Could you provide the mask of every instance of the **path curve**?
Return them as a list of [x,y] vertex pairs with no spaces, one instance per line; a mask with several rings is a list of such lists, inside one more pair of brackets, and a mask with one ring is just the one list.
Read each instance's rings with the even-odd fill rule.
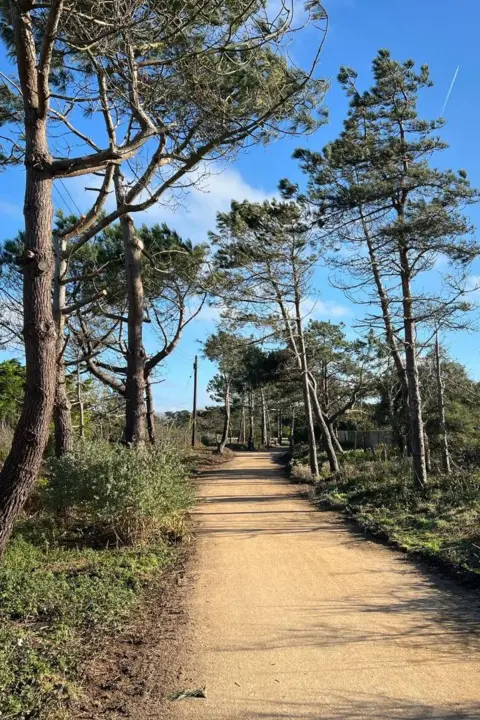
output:
[[206,686],[206,699],[186,699],[169,703],[173,720],[368,720],[480,719],[480,642],[478,634],[478,604],[474,596],[446,580],[427,578],[400,554],[355,534],[336,513],[321,513],[296,494],[295,488],[284,479],[272,453],[246,453],[200,480],[199,503],[195,512],[199,545],[194,572],[195,583],[187,606],[191,620],[189,655],[178,679],[178,689]]

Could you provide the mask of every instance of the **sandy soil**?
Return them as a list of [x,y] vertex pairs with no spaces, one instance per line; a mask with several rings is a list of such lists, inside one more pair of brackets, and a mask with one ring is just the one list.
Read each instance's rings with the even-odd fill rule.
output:
[[181,699],[157,708],[158,717],[185,720],[276,720],[284,717],[299,720],[375,720],[480,719],[480,650],[478,598],[447,580],[423,574],[398,553],[355,534],[337,514],[318,512],[285,481],[272,453],[246,453],[198,481],[200,498],[196,512],[198,544],[194,569],[195,581],[186,602],[190,623],[184,639],[188,649],[187,658],[171,658],[178,671],[176,690],[206,686],[206,699]]

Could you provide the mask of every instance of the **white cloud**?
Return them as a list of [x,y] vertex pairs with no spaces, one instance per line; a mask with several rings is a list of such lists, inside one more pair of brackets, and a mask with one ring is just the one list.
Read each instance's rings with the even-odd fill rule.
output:
[[232,200],[248,200],[252,202],[261,202],[272,197],[274,193],[268,193],[264,189],[252,186],[243,178],[239,171],[233,168],[227,168],[223,170],[217,166],[208,168],[208,175],[206,166],[198,170],[190,177],[196,181],[196,185],[184,193],[182,198],[176,200],[176,206],[172,207],[173,197],[168,198],[169,203],[164,205],[157,204],[145,212],[139,215],[139,221],[151,224],[158,222],[166,222],[183,236],[195,242],[205,242],[208,238],[208,230],[215,230],[216,216],[217,212],[228,211]]
[[302,311],[304,320],[336,319],[343,318],[351,314],[350,308],[334,301],[324,301],[320,299],[312,297],[308,297],[302,303]]
[[[146,211],[135,215],[136,222],[149,225],[165,222],[185,238],[189,238],[196,243],[208,241],[208,230],[215,230],[216,216],[217,212],[227,211],[232,200],[259,202],[272,198],[275,194],[262,188],[250,185],[234,167],[223,168],[220,164],[204,164],[186,176],[185,181],[192,183],[192,187],[176,193],[171,193],[165,196],[162,203],[158,203]],[[83,212],[87,211],[97,195],[85,188],[99,186],[99,179],[90,175],[74,178],[66,183],[70,197],[63,186],[59,188],[68,204],[67,207],[76,212],[75,205]],[[107,202],[107,212],[114,209],[114,198],[112,193]]]
[[195,320],[196,322],[219,323],[220,319],[221,312],[225,309],[219,306],[213,306],[206,303],[203,306],[201,310],[196,317]]

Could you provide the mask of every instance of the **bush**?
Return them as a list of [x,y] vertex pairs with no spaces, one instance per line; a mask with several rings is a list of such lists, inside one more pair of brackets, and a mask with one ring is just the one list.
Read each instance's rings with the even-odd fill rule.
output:
[[300,483],[313,483],[314,481],[309,465],[308,465],[295,461],[291,464],[290,473],[290,478],[293,482]]
[[13,437],[13,431],[11,427],[0,421],[0,462],[3,462],[9,453]]
[[158,447],[135,451],[103,442],[80,444],[70,456],[50,461],[47,476],[38,486],[33,514],[19,522],[0,565],[0,718],[64,720],[70,700],[79,692],[78,683],[84,662],[91,656],[94,642],[118,629],[138,605],[144,590],[156,582],[176,558],[176,550],[170,541],[178,539],[184,531],[184,514],[192,499],[192,492],[187,479],[183,454],[168,440]]
[[110,536],[120,543],[147,542],[166,533],[174,538],[182,532],[184,508],[190,504],[193,498],[180,453],[174,445],[167,442],[158,447],[135,450],[102,442],[80,444],[72,454],[50,461],[50,479],[43,491],[43,499],[46,509],[62,516],[70,523],[77,522],[97,533]]

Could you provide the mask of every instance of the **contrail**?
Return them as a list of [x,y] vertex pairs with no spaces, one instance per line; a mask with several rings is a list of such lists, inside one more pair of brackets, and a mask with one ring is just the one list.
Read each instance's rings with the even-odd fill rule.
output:
[[455,73],[448,91],[441,113],[441,117],[443,117],[448,103],[450,99],[460,68],[460,66],[457,66]]

